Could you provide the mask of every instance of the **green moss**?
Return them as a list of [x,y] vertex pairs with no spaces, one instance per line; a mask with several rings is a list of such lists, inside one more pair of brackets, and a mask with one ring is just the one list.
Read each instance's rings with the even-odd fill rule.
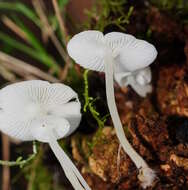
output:
[[97,99],[98,98],[93,99],[95,98],[89,96],[89,91],[88,76],[89,70],[85,70],[84,75],[84,86],[85,84],[84,92],[84,96],[85,102],[83,110],[85,112],[89,111],[93,117],[96,121],[98,125],[98,128],[91,142],[87,142],[91,150],[97,142],[100,137],[102,133],[102,129],[104,128],[106,120],[109,115],[110,114],[108,114],[103,117],[101,117],[100,113],[96,110],[95,103],[95,102]]
[[175,9],[178,10],[188,8],[188,2],[184,0],[150,0],[150,1],[159,7],[165,9],[171,10]]
[[188,1],[186,0],[150,0],[151,3],[159,8],[160,10],[167,11],[170,13],[171,13],[171,15],[179,17],[179,18],[183,23],[187,23],[188,21]]
[[134,9],[134,8],[135,7],[131,6],[127,9],[126,10],[125,6],[127,3],[127,1],[123,0],[97,0],[95,4],[92,8],[91,10],[87,10],[86,13],[88,15],[89,19],[85,26],[87,28],[92,29],[90,28],[98,30],[103,31],[106,26],[110,25],[114,25],[121,29],[121,30],[125,31],[125,25],[128,24],[129,24],[130,16],[131,16]]
[[33,141],[33,153],[30,155],[29,156],[27,159],[23,159],[23,157],[21,156],[16,159],[16,161],[8,161],[0,160],[0,165],[5,165],[11,167],[15,166],[19,166],[21,168],[28,164],[29,163],[35,158],[37,154],[37,150],[36,143],[37,142]]

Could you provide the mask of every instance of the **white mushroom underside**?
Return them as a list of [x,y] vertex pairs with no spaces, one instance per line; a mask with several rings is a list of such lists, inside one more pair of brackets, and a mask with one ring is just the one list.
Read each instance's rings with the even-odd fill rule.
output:
[[81,118],[80,109],[80,104],[78,100],[77,95],[71,88],[62,84],[51,84],[47,82],[38,80],[36,81],[30,81],[22,82],[10,85],[4,88],[0,92],[0,129],[5,133],[13,138],[17,138],[21,140],[36,140],[49,143],[50,146],[64,170],[65,173],[75,190],[91,190],[78,170],[72,162],[58,144],[57,139],[61,138],[73,132],[77,127],[79,123]]
[[[45,81],[33,80],[35,81],[29,81],[16,83],[8,86],[0,90],[0,130],[1,130],[10,136],[24,141],[30,140],[34,140],[35,138],[31,132],[33,130],[32,125],[38,121],[42,121],[42,118],[46,117],[48,121],[53,123],[54,127],[63,128],[64,120],[68,120],[66,125],[69,129],[68,131],[64,130],[65,133],[57,133],[57,139],[61,138],[73,132],[79,124],[81,116],[80,111],[80,104],[78,100],[77,95],[71,88],[65,85],[61,84],[51,84]],[[44,123],[45,122],[41,122],[41,128]],[[64,131],[61,128],[60,131]]]

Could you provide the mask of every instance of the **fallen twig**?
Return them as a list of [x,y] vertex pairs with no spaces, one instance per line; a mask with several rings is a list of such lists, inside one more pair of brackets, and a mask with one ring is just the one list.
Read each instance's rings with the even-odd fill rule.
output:
[[[2,133],[2,140],[3,160],[8,161],[9,161],[10,157],[10,146],[9,137],[6,135]],[[3,167],[2,180],[2,190],[10,190],[10,168],[8,166],[4,165]]]
[[16,58],[5,53],[0,51],[0,64],[1,64],[6,68],[11,71],[15,72],[16,74],[20,75],[25,78],[27,74],[28,75],[31,76],[33,75],[37,77],[38,78],[46,80],[52,82],[58,82],[59,80],[52,76],[31,65],[26,63],[23,61]]
[[39,0],[32,0],[32,2],[33,6],[39,17],[43,26],[44,27],[47,34],[48,34],[55,46],[62,58],[64,60],[67,55],[61,44],[55,35],[53,30],[49,23],[47,18],[44,12],[40,2]]
[[[65,46],[68,42],[68,34],[64,21],[61,16],[61,11],[60,13],[59,7],[57,1],[58,0],[52,0],[53,5],[54,7],[55,13],[57,17],[61,30],[63,39]],[[69,57],[70,56],[66,56],[64,69],[60,77],[60,80],[63,80],[61,81],[65,80],[68,72],[68,70],[72,61]]]
[[0,65],[0,74],[4,79],[8,81],[13,82],[16,80],[16,76],[6,68],[2,65]]
[[[32,0],[33,7],[34,7],[38,15],[41,20],[41,22],[47,33],[51,39],[55,46],[62,58],[65,63],[65,65],[62,72],[61,73],[59,79],[60,77],[60,81],[64,81],[65,80],[67,76],[68,70],[72,61],[66,52],[63,48],[61,44],[57,38],[54,32],[52,27],[50,25],[48,21],[48,19],[43,9],[44,8],[42,2],[43,1],[36,0]],[[55,8],[55,12],[56,11],[58,11],[58,16],[57,18],[61,16],[60,15],[59,9],[57,10],[57,7]],[[61,21],[60,27],[63,27],[63,23],[61,19],[60,23]],[[67,33],[63,33],[62,36],[67,35]],[[64,32],[66,31],[64,28]],[[65,45],[66,47],[66,43],[65,41]],[[56,6],[59,6],[57,5]]]
[[66,29],[64,21],[61,16],[61,12],[60,12],[57,0],[52,0],[52,1],[54,8],[56,16],[58,20],[61,31],[64,44],[67,44],[68,40],[68,36],[67,29]]
[[28,42],[27,36],[23,30],[18,26],[10,19],[6,16],[2,16],[2,22],[10,29],[22,39],[27,42]]

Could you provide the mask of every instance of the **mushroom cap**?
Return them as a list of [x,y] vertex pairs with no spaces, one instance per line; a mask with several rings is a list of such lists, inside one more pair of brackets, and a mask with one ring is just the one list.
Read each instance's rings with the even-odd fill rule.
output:
[[38,80],[30,80],[32,81],[27,81],[15,83],[7,86],[0,90],[0,130],[10,136],[17,139],[25,141],[38,140],[44,142],[48,142],[50,136],[49,131],[53,131],[55,138],[59,139],[70,134],[78,127],[81,118],[80,107],[81,107],[76,93],[69,87],[63,84],[58,83],[50,84],[49,82]]
[[114,77],[116,81],[121,87],[125,87],[129,85],[142,97],[144,97],[149,93],[152,91],[152,87],[150,83],[152,78],[151,70],[150,67],[146,67],[146,68],[132,72],[119,73],[115,73]]
[[152,78],[152,75],[150,67],[145,67],[147,68],[142,68],[144,69],[137,70],[133,72],[125,72],[115,73],[114,78],[115,76],[115,79],[120,86],[125,86],[129,84],[129,81],[130,75],[136,83],[142,86],[146,85],[150,83]]
[[135,75],[133,72],[133,76],[134,76],[136,81],[139,85],[143,86],[150,83],[152,78],[152,75],[150,67],[146,67],[146,68],[140,70],[136,72],[135,71]]
[[128,71],[134,71],[146,67],[152,63],[155,59],[157,55],[157,51],[153,45],[143,40],[136,39],[135,37],[131,35],[118,32],[112,32],[105,35],[104,36],[102,32],[93,30],[88,30],[90,31],[85,31],[77,34],[70,40],[67,46],[67,50],[69,54],[75,61],[75,62],[88,69],[104,72],[105,56],[112,56],[115,60],[115,72]]

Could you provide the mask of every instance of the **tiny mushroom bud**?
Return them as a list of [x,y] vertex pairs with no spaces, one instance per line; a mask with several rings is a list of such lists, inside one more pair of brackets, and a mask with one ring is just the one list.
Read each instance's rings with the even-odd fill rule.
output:
[[146,68],[134,71],[134,72],[116,73],[115,72],[114,77],[116,81],[121,87],[125,87],[129,85],[142,97],[144,97],[149,93],[152,91],[152,87],[150,83],[152,78],[151,71],[150,67],[146,67]]
[[48,143],[59,161],[67,177],[71,183],[75,190],[91,190],[87,184],[82,176],[75,166],[58,144],[57,140],[67,136],[71,134],[78,126],[81,119],[80,107],[80,103],[78,99],[77,94],[69,87],[63,84],[58,83],[50,84],[49,82],[37,80],[33,80],[16,83],[9,85],[0,90],[0,106],[1,110],[0,115],[0,130],[10,136],[17,139],[24,141],[38,140],[39,141]]
[[[128,76],[137,71],[136,78],[130,82],[131,84],[136,81],[139,86],[145,83],[145,75],[143,76],[139,74],[139,70],[141,70],[149,66],[153,62],[157,55],[157,51],[153,45],[143,40],[137,40],[134,36],[118,32],[112,32],[105,35],[100,31],[88,30],[80,33],[74,36],[68,43],[67,48],[69,55],[79,64],[85,68],[101,72],[105,72],[106,80],[106,87],[107,101],[109,109],[113,122],[116,132],[118,138],[124,150],[129,156],[135,164],[139,171],[138,177],[141,182],[142,187],[145,188],[151,186],[156,176],[154,171],[150,168],[140,155],[135,151],[128,141],[126,137],[120,120],[115,102],[113,80],[115,74],[123,74],[123,76]],[[136,87],[137,93],[139,89]],[[145,93],[139,91],[140,94]]]

